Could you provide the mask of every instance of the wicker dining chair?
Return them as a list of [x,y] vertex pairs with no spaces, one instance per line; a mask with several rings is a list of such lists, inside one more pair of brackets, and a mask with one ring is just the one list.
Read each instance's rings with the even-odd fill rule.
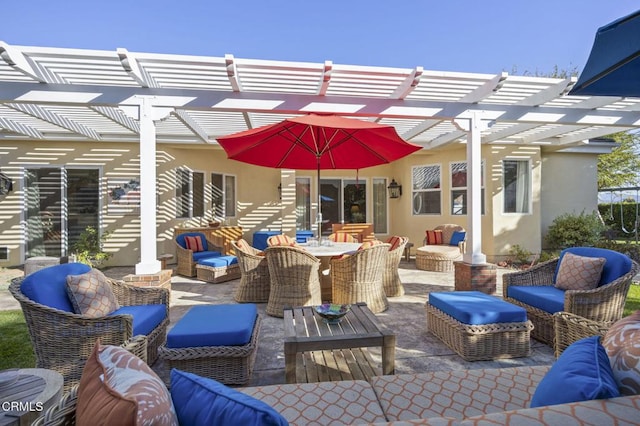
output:
[[234,296],[234,300],[239,303],[262,303],[268,301],[270,292],[270,277],[268,263],[265,254],[251,246],[244,238],[239,240],[230,242],[235,251],[240,269],[241,279]]
[[[20,303],[36,358],[36,367],[55,370],[63,375],[65,392],[79,382],[85,364],[91,353],[97,339],[104,345],[122,345],[134,338],[132,319],[132,315],[116,315],[93,318],[51,307],[33,301],[22,292],[21,287],[25,277],[12,279],[9,289],[14,298]],[[157,359],[158,347],[165,342],[167,327],[169,323],[169,290],[164,288],[150,287],[138,287],[119,281],[108,279],[113,291],[121,307],[136,305],[165,304],[166,308],[166,317],[146,337],[144,341],[146,357],[150,365]],[[142,349],[133,348],[129,350],[137,355]]]
[[351,304],[364,301],[372,312],[377,313],[384,311],[388,308],[388,302],[383,285],[383,273],[390,244],[383,243],[357,250],[355,253],[331,260],[332,293],[333,303],[342,304]]
[[290,246],[274,246],[266,249],[265,254],[267,259],[271,284],[269,297],[265,312],[271,316],[284,317],[283,311],[285,307],[292,307],[317,305],[322,304],[320,279],[319,274],[320,260],[302,248]]
[[390,247],[385,260],[385,266],[383,272],[383,285],[384,291],[387,297],[398,297],[404,295],[405,291],[400,278],[398,268],[406,245],[409,238],[397,236],[392,236],[386,241],[390,246]]

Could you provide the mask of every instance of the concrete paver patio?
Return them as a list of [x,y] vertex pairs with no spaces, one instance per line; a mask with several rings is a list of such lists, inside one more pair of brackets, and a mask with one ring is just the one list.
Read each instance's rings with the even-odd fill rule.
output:
[[[424,306],[430,291],[450,291],[454,289],[453,273],[428,272],[416,269],[413,261],[408,263],[403,260],[400,265],[400,276],[407,293],[401,297],[389,298],[389,309],[375,316],[397,335],[395,374],[427,372],[428,371],[508,367],[526,365],[545,365],[553,363],[555,358],[551,347],[533,340],[531,356],[522,358],[469,362],[465,361],[446,346],[436,337],[426,330],[426,318]],[[263,319],[255,367],[249,386],[285,383],[284,362],[284,342],[283,319],[265,315],[265,303],[256,305]],[[201,281],[180,276],[173,276],[170,314],[172,325],[192,306],[200,304],[211,304],[234,303],[233,296],[239,279],[219,284],[209,284]],[[4,286],[0,290],[0,309],[20,309]],[[135,271],[133,267],[108,268],[104,273],[113,278],[120,278]],[[168,373],[160,359],[152,368],[164,379]],[[375,362],[381,364],[380,348],[369,348]],[[509,270],[498,268],[498,288],[497,295],[501,295],[501,276]]]

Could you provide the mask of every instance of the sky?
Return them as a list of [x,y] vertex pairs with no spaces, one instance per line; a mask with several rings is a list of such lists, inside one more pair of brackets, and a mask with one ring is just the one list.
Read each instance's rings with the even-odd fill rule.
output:
[[178,54],[219,57],[229,53],[238,58],[311,62],[331,61],[336,64],[410,68],[420,66],[427,70],[484,73],[494,74],[504,71],[514,74],[546,75],[555,69],[580,72],[585,64],[598,28],[640,8],[639,0],[281,0],[4,0],[0,0],[0,40],[12,45],[58,47],[103,50],[125,48],[131,52]]

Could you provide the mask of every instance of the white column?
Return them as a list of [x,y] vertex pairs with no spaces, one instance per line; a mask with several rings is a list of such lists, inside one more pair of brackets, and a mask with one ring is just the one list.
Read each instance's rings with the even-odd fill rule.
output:
[[156,161],[156,128],[155,121],[166,117],[171,110],[170,108],[153,106],[153,97],[141,96],[139,107],[140,133],[140,262],[135,265],[135,275],[154,274],[161,271],[161,263],[157,258],[157,233],[156,212],[157,208],[156,199],[157,184]]
[[482,253],[482,227],[481,204],[482,200],[481,189],[482,184],[481,177],[481,132],[486,126],[486,122],[483,122],[477,112],[472,112],[468,122],[468,131],[466,152],[467,160],[467,219],[466,250],[463,256],[463,261],[473,265],[486,263],[486,255]]

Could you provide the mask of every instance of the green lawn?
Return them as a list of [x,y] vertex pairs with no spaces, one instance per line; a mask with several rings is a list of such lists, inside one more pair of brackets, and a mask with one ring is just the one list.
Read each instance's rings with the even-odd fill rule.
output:
[[11,368],[31,368],[35,367],[35,358],[23,314],[21,310],[10,310],[8,311],[0,311],[0,370]]
[[629,315],[637,310],[640,310],[640,283],[632,283],[626,302],[624,312],[624,317]]

